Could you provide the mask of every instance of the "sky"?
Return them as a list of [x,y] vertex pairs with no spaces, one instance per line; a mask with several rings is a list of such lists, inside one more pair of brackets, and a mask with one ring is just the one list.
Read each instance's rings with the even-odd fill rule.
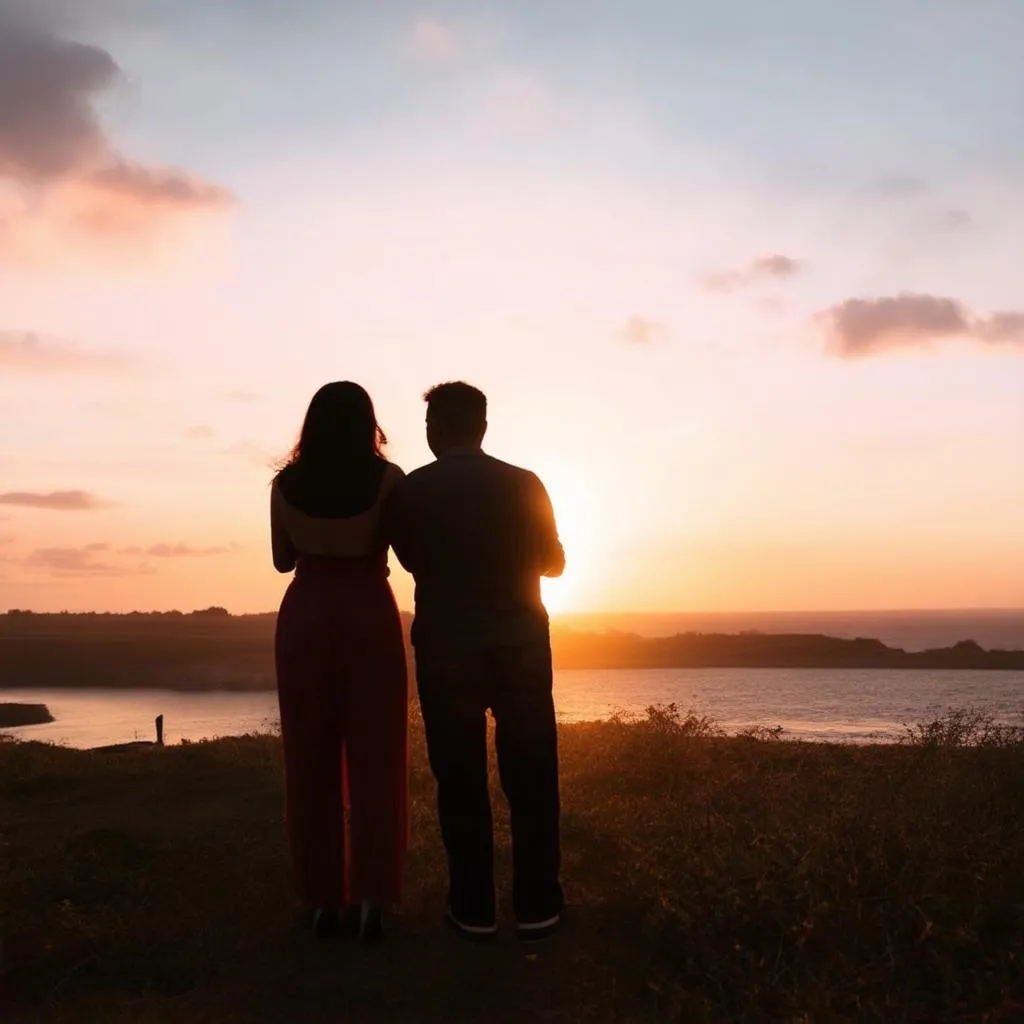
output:
[[[1024,77],[1019,58],[1024,6],[1015,0],[778,0],[444,3],[230,0],[0,0],[0,607],[114,611],[225,606],[236,613],[274,609],[287,581],[271,568],[267,518],[272,467],[293,442],[311,394],[328,379],[356,379],[371,391],[395,461],[408,470],[427,461],[421,393],[440,380],[468,379],[490,396],[488,452],[537,471],[550,489],[569,559],[565,577],[545,588],[553,611],[711,611],[1024,606]],[[402,606],[411,607],[410,581],[397,569],[392,577]]]

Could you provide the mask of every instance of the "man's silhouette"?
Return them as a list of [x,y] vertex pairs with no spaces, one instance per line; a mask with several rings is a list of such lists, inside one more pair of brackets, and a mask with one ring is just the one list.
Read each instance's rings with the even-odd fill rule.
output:
[[557,927],[564,903],[560,884],[559,803],[556,724],[552,696],[552,669],[548,618],[540,596],[540,576],[560,576],[565,564],[549,497],[536,475],[488,456],[480,449],[486,429],[486,396],[462,382],[441,384],[427,393],[427,440],[438,460],[409,474],[395,489],[389,512],[390,541],[401,563],[416,579],[416,611],[412,637],[416,652],[417,680],[431,766],[438,784],[438,810],[449,866],[448,923],[468,936],[487,937],[496,932],[492,824],[488,784],[486,711],[490,709],[495,720],[497,757],[502,786],[510,807],[513,844],[514,906],[521,940],[543,939]]

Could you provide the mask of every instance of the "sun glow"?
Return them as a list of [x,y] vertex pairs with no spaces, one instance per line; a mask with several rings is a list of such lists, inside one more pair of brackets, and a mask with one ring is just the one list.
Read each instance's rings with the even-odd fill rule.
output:
[[598,503],[592,494],[566,476],[552,475],[544,478],[555,509],[559,532],[566,555],[566,569],[561,578],[542,580],[543,599],[548,612],[557,613],[578,610],[587,603],[587,595],[599,575],[600,552],[598,543],[601,526]]

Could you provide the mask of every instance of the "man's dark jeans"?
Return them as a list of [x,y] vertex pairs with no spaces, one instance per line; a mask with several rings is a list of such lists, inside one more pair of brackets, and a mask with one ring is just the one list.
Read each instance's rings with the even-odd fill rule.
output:
[[431,767],[437,781],[439,816],[449,864],[451,910],[464,924],[488,926],[495,921],[492,820],[489,796],[486,710],[490,708],[495,719],[497,759],[502,786],[510,807],[513,848],[513,903],[519,922],[542,922],[562,911],[563,896],[559,881],[560,857],[557,734],[553,702],[551,652],[547,641],[524,645],[496,647],[475,651],[434,651],[417,648],[417,679]]

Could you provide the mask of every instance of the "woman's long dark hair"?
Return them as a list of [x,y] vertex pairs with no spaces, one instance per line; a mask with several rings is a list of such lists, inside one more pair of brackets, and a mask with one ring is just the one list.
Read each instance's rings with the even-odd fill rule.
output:
[[277,481],[287,499],[308,514],[322,516],[350,516],[366,510],[375,502],[386,463],[383,453],[387,438],[377,421],[371,398],[364,388],[351,381],[337,381],[325,385],[318,390],[309,404],[298,440],[277,474]]

